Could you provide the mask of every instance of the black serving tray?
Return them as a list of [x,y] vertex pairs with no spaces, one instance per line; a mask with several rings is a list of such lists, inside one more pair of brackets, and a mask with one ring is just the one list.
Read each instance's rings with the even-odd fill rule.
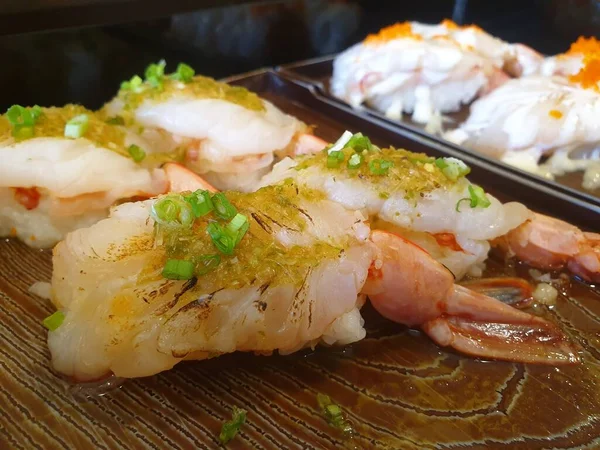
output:
[[229,83],[244,86],[277,105],[284,111],[297,117],[307,123],[316,126],[315,134],[328,141],[334,141],[347,129],[366,134],[378,145],[399,147],[436,156],[453,156],[461,159],[471,167],[472,171],[469,178],[504,201],[515,200],[523,203],[532,209],[552,215],[591,230],[598,230],[600,223],[600,199],[594,197],[513,169],[506,165],[481,156],[421,132],[383,120],[375,115],[357,111],[338,101],[330,98],[315,84],[291,76],[286,72],[265,69],[246,74],[227,78],[223,80]]
[[[439,137],[426,132],[422,126],[411,121],[409,116],[405,115],[405,119],[401,122],[389,119],[383,114],[368,107],[353,110],[362,117],[372,117],[391,125],[396,128],[408,131],[435,141],[462,154],[469,154],[486,165],[507,169],[517,176],[529,179],[552,190],[559,191],[574,198],[593,205],[600,206],[600,189],[589,191],[581,188],[582,172],[567,174],[552,181],[508,165],[500,161],[464,147],[456,145]],[[329,84],[333,69],[333,62],[335,55],[328,56],[289,64],[278,67],[277,71],[292,79],[306,86],[313,86],[317,94],[343,108],[350,108],[347,104],[330,93]],[[448,117],[458,123],[462,122],[467,116],[468,111],[466,109]]]

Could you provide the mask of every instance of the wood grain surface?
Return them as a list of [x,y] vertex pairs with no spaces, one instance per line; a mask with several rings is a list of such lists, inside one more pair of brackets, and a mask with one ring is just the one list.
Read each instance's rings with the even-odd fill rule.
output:
[[[219,448],[218,436],[222,423],[230,418],[233,405],[248,410],[247,422],[237,437],[226,446],[232,449],[322,449],[345,448],[368,449],[600,449],[600,293],[574,279],[563,286],[555,306],[534,307],[531,311],[557,322],[582,348],[583,364],[561,368],[474,360],[437,347],[425,335],[384,320],[367,307],[364,311],[368,333],[365,340],[343,349],[325,349],[286,356],[263,357],[238,353],[208,361],[181,363],[172,370],[149,378],[131,380],[102,392],[86,386],[73,385],[52,371],[46,342],[47,332],[40,322],[54,310],[50,302],[32,295],[27,289],[35,282],[51,279],[51,252],[31,249],[12,239],[1,239],[0,248],[0,449],[158,449]],[[317,133],[327,139],[337,138],[346,125],[283,99],[275,99],[282,108],[317,126]],[[342,407],[356,432],[351,440],[327,424],[317,404],[318,393],[326,394]],[[488,265],[488,275],[506,274],[528,277],[528,268],[491,261]]]

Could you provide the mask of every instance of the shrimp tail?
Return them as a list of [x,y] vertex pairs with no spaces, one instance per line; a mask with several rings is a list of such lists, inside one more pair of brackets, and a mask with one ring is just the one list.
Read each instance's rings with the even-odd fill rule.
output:
[[163,169],[169,183],[169,192],[175,192],[194,191],[199,189],[203,189],[212,192],[217,192],[217,189],[198,175],[180,164],[170,162],[163,165]]
[[449,346],[462,353],[478,357],[518,362],[556,365],[563,364],[574,364],[579,362],[578,349],[557,326],[541,318],[518,310],[499,301],[470,290],[461,286],[455,286],[452,297],[447,300],[447,314],[422,324],[422,330],[435,342],[441,346]]
[[[554,324],[508,305],[499,300],[463,286],[455,285],[453,275],[424,250],[408,240],[394,234],[377,230],[372,233],[371,238],[379,253],[369,273],[369,278],[363,289],[378,312],[390,320],[409,326],[419,326],[440,346],[449,346],[463,353],[479,357],[531,363],[560,364],[573,364],[579,361],[577,347],[570,343],[566,335]],[[484,283],[473,287],[483,290],[490,289]],[[515,283],[508,279],[508,285]],[[527,294],[527,289],[520,288]]]

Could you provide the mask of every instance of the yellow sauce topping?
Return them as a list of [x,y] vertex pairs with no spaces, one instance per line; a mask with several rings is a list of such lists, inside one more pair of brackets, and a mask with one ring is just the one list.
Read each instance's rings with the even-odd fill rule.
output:
[[555,119],[559,119],[563,117],[563,113],[561,111],[553,109],[549,111],[549,116]]
[[[127,151],[124,147],[125,143],[125,131],[118,127],[108,124],[92,111],[80,105],[69,104],[63,107],[56,107],[42,108],[42,113],[37,120],[33,128],[33,138],[38,137],[48,137],[65,138],[65,126],[68,121],[79,115],[84,114],[88,116],[88,126],[83,137],[101,146],[119,153],[128,155]],[[12,138],[12,127],[4,114],[0,119],[0,141],[7,139]]]
[[[355,152],[349,148],[342,149],[344,156],[344,163],[335,168],[326,167],[328,155],[327,150],[301,160],[297,168],[301,170],[316,166],[340,176],[364,181],[378,190],[380,197],[386,198],[395,193],[402,192],[409,198],[443,187],[447,188],[455,184],[455,181],[451,181],[435,163],[436,160],[422,153],[414,153],[403,149],[387,148],[376,151],[366,151],[362,152],[364,160],[358,168],[352,169],[348,168],[346,163]],[[385,174],[380,175],[373,172],[370,167],[371,161],[384,160],[393,163]]]
[[145,101],[160,102],[176,97],[190,97],[200,99],[218,99],[237,104],[247,109],[257,111],[265,111],[264,104],[258,95],[242,87],[229,85],[204,76],[195,76],[188,83],[172,79],[167,75],[162,78],[160,87],[153,86],[146,81],[137,89],[120,89],[117,97],[124,102],[124,112],[132,112]]
[[253,193],[226,192],[226,197],[236,209],[248,218],[249,228],[231,256],[219,253],[207,232],[207,225],[216,219],[212,213],[196,219],[192,227],[164,228],[158,225],[154,245],[139,245],[135,241],[118,254],[121,258],[134,256],[143,252],[152,252],[152,257],[148,258],[149,266],[145,268],[142,277],[147,280],[162,278],[161,273],[167,259],[184,259],[190,261],[208,255],[219,255],[220,262],[214,270],[198,276],[198,283],[193,292],[211,292],[225,288],[239,288],[250,285],[277,285],[289,283],[299,287],[310,270],[325,260],[337,258],[352,241],[350,235],[324,241],[317,240],[306,246],[293,245],[286,248],[274,236],[279,233],[305,233],[312,220],[307,211],[302,208],[303,200],[312,203],[324,200],[324,196],[321,192],[308,189],[299,189],[291,181],[281,185],[265,187]]

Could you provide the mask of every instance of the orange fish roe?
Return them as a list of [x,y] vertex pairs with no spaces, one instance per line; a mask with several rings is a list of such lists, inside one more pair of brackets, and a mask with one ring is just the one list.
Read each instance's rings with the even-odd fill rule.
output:
[[449,19],[445,19],[439,24],[450,30],[455,30],[459,28],[459,27],[456,23]]
[[580,84],[584,88],[591,88],[599,91],[598,83],[600,80],[600,53],[589,55],[584,56],[584,65],[577,74],[569,76],[571,82]]
[[572,43],[569,49],[564,55],[583,54],[600,53],[600,41],[594,37],[586,38],[581,36],[573,43]]
[[563,113],[561,111],[553,109],[549,111],[549,116],[555,119],[559,119],[563,117]]
[[412,26],[410,22],[404,22],[402,23],[397,23],[393,25],[386,27],[382,29],[376,34],[372,34],[368,35],[364,42],[367,43],[378,43],[385,42],[396,39],[404,37],[409,37],[415,39],[422,39],[421,36],[412,32]]

